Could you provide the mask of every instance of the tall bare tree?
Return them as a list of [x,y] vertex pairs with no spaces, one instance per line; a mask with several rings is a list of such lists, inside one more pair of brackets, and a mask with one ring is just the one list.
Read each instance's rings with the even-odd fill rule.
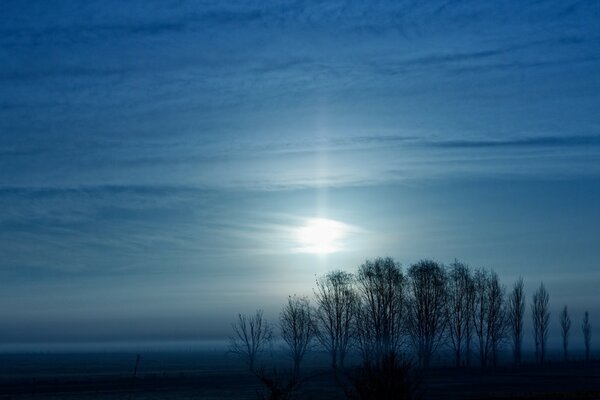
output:
[[567,362],[568,360],[568,341],[570,332],[571,324],[571,320],[569,315],[567,306],[565,305],[559,316],[561,329],[561,333],[563,349],[563,353],[564,361]]
[[498,276],[494,271],[487,272],[485,269],[477,269],[474,274],[475,299],[473,310],[473,323],[475,332],[477,339],[480,363],[481,367],[487,367],[491,362],[494,366],[497,364],[499,352],[507,336],[509,327],[505,302],[505,289],[500,283]]
[[505,305],[505,289],[500,283],[498,275],[492,271],[489,277],[488,286],[488,304],[489,308],[488,313],[488,327],[490,338],[492,363],[494,367],[497,366],[499,353],[507,336],[509,326],[507,316]]
[[516,365],[520,364],[522,359],[523,322],[525,311],[525,304],[524,283],[522,278],[519,278],[513,287],[508,300],[508,318],[513,348],[513,358]]
[[585,310],[584,317],[582,327],[583,337],[584,335],[585,355],[585,360],[589,362],[590,356],[591,334],[591,325],[589,319],[589,312]]
[[238,314],[238,320],[232,324],[234,334],[230,339],[230,343],[229,350],[243,359],[251,372],[256,373],[256,362],[258,356],[272,340],[273,334],[272,328],[263,315],[263,310],[257,310],[254,315],[248,315]]
[[488,361],[491,347],[491,343],[488,326],[489,301],[488,294],[488,287],[489,275],[485,269],[477,269],[474,274],[473,278],[474,284],[474,296],[472,320],[477,342],[480,363],[481,367],[485,367]]
[[423,260],[411,266],[408,272],[408,281],[410,297],[409,304],[409,320],[408,327],[411,339],[416,350],[419,363],[422,367],[428,367],[434,352],[442,341],[447,320],[446,316],[447,310],[446,304],[448,297],[446,288],[447,276],[444,267],[432,260]]
[[470,273],[469,283],[464,294],[465,299],[467,307],[467,313],[468,317],[467,322],[465,333],[465,354],[466,362],[467,366],[471,366],[472,351],[471,348],[473,340],[473,336],[475,331],[473,315],[474,315],[476,294],[475,285],[475,281],[472,273]]
[[300,375],[300,365],[309,348],[315,336],[315,327],[310,304],[307,297],[299,297],[294,295],[289,297],[287,302],[280,314],[280,326],[282,338],[287,345],[291,357],[293,362],[293,368],[292,373],[296,380]]
[[339,270],[330,272],[324,276],[317,279],[315,293],[316,306],[315,317],[317,339],[330,355],[332,368],[343,367],[345,359],[353,334],[353,325],[357,304],[357,295],[354,288],[354,276],[347,272]]
[[550,313],[548,310],[549,295],[545,288],[545,287],[542,281],[539,288],[533,296],[533,301],[531,307],[533,324],[535,347],[536,361],[543,363],[545,359],[546,349],[546,345],[549,327]]
[[365,261],[359,268],[357,276],[357,288],[359,299],[359,307],[356,328],[357,342],[365,363],[374,362],[379,362],[390,355],[398,355],[404,330],[405,306],[405,280],[399,264],[389,257]]
[[448,335],[450,339],[450,344],[454,353],[456,367],[460,367],[463,354],[467,345],[468,335],[467,335],[471,317],[470,310],[470,299],[468,295],[472,284],[471,274],[468,266],[455,260],[450,266],[447,289],[448,293],[447,307],[448,306],[447,319]]

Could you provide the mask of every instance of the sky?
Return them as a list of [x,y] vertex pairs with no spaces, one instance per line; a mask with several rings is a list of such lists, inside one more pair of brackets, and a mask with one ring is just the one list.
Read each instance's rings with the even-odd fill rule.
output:
[[[600,322],[600,3],[596,1],[357,1],[353,2],[183,1],[4,1],[0,2],[0,310],[2,343],[74,342],[132,340],[185,340],[227,337],[235,314],[261,308],[273,319],[289,294],[311,295],[315,277],[337,268],[353,271],[367,258],[391,255],[405,267],[425,257],[448,263],[457,258],[474,267],[494,268],[508,289],[520,275],[525,279],[528,299],[542,280],[548,289],[553,317],[567,303],[577,327],[585,309]],[[554,318],[551,335],[559,330]]]

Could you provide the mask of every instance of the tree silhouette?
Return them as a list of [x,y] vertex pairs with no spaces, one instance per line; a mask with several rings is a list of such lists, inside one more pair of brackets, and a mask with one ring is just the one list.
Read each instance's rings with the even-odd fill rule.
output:
[[447,303],[448,307],[447,314],[448,322],[447,322],[449,341],[454,353],[456,367],[461,366],[461,359],[468,340],[467,334],[471,318],[470,309],[470,297],[466,294],[470,291],[472,284],[472,280],[470,270],[466,265],[455,260],[450,266],[448,277],[448,285],[447,289],[448,295],[448,299]]
[[232,326],[234,332],[234,336],[230,338],[230,343],[229,350],[243,359],[246,363],[249,370],[254,373],[256,372],[256,361],[259,354],[263,351],[265,347],[272,339],[273,335],[272,328],[263,315],[263,310],[257,310],[255,314],[250,316],[246,315],[238,314],[238,320]]
[[428,367],[434,352],[442,340],[447,319],[446,318],[447,309],[446,304],[448,297],[446,289],[447,278],[445,269],[435,261],[429,260],[423,260],[409,267],[408,276],[410,297],[409,306],[409,331],[412,342],[417,351],[417,355],[420,367]]
[[378,362],[391,354],[398,354],[404,329],[405,291],[405,279],[401,271],[400,265],[391,258],[377,258],[373,260],[368,260],[360,266],[357,276],[357,290],[359,298],[359,307],[357,311],[356,331],[357,343],[361,352],[364,362]]
[[353,320],[355,316],[357,303],[357,296],[353,287],[354,277],[350,273],[339,270],[330,272],[316,281],[315,299],[316,305],[315,319],[317,328],[316,335],[319,342],[331,356],[331,364],[334,369],[343,367],[345,359],[353,335]]
[[517,365],[521,363],[522,355],[523,326],[523,322],[525,311],[525,306],[524,283],[522,278],[519,278],[513,287],[508,299],[508,319],[513,347],[513,355],[514,363]]
[[470,271],[470,276],[469,283],[465,289],[464,296],[466,302],[467,310],[467,315],[468,315],[465,333],[465,353],[467,366],[471,367],[471,360],[472,352],[471,347],[473,340],[474,331],[475,331],[473,315],[474,316],[476,291],[475,290],[475,282],[472,274]]
[[280,317],[280,326],[282,338],[287,345],[293,364],[292,374],[295,380],[299,379],[300,373],[300,365],[315,335],[314,322],[309,301],[307,297],[299,297],[295,296],[288,296],[288,301],[281,312]]
[[571,325],[571,321],[566,304],[558,317],[560,318],[561,333],[563,348],[563,353],[564,361],[567,362],[568,360],[568,340],[570,332]]
[[536,361],[543,363],[545,359],[547,338],[548,334],[550,314],[548,310],[549,295],[545,288],[545,287],[542,281],[538,290],[533,296],[533,301],[531,307],[532,313],[535,348]]
[[488,283],[488,296],[489,300],[488,304],[489,308],[488,313],[488,328],[490,336],[492,363],[495,368],[497,365],[499,352],[503,343],[506,338],[508,330],[507,315],[505,305],[505,289],[500,283],[498,275],[493,271],[490,275]]
[[589,362],[590,356],[591,333],[591,327],[589,319],[589,312],[585,310],[582,326],[582,330],[584,338],[585,352],[585,360]]
[[506,338],[509,325],[507,315],[505,304],[505,290],[499,281],[498,275],[494,271],[488,272],[483,269],[475,270],[474,278],[475,296],[473,318],[473,323],[477,339],[480,363],[481,367],[485,367],[489,365],[491,359],[492,365],[496,366],[499,352],[503,343]]
[[488,361],[491,345],[491,343],[488,326],[489,303],[488,292],[488,283],[489,277],[487,271],[483,269],[479,269],[475,271],[473,279],[474,281],[474,290],[475,294],[474,298],[473,315],[473,324],[477,340],[480,363],[481,367],[485,367]]
[[[404,276],[398,262],[388,257],[367,260],[359,266],[356,275],[338,270],[317,278],[314,292],[316,307],[312,308],[308,297],[289,296],[279,316],[281,338],[293,362],[289,372],[257,365],[257,359],[273,338],[273,331],[260,309],[251,315],[240,314],[232,326],[234,334],[230,339],[230,351],[240,356],[254,375],[265,386],[264,399],[290,399],[303,381],[310,378],[300,376],[301,365],[314,340],[329,354],[336,382],[341,383],[350,398],[367,399],[406,398],[415,394],[415,377],[409,359],[404,352],[407,343],[412,345],[420,368],[430,367],[433,355],[440,345],[450,346],[456,367],[469,362],[471,338],[476,345],[482,367],[497,366],[504,343],[511,338],[515,365],[522,362],[523,325],[526,305],[523,278],[518,278],[508,295],[497,274],[493,270],[477,269],[471,271],[468,266],[456,260],[447,268],[437,262],[425,259],[412,265]],[[542,282],[533,295],[531,305],[536,361],[545,362],[550,318],[548,292]],[[568,361],[568,346],[571,324],[568,309],[565,305],[559,316],[563,346],[564,361]],[[587,310],[581,326],[585,345],[585,359],[590,360],[591,324]],[[357,349],[362,358],[358,365],[351,368],[343,366],[350,348]]]

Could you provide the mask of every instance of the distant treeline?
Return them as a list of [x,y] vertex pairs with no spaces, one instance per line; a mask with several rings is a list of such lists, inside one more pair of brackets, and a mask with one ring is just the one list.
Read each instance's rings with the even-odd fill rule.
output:
[[[357,350],[364,366],[377,366],[388,360],[414,360],[419,367],[427,368],[437,351],[444,346],[451,349],[456,367],[476,364],[482,367],[497,366],[500,350],[510,345],[515,364],[520,364],[527,306],[523,280],[518,278],[508,293],[495,271],[482,269],[472,269],[457,260],[447,266],[431,260],[422,260],[412,265],[404,272],[393,258],[377,258],[363,263],[354,274],[340,270],[330,272],[317,278],[313,298],[290,296],[279,316],[279,331],[293,362],[293,375],[299,378],[301,363],[307,352],[317,346],[328,353],[334,370],[343,369],[347,355],[351,349]],[[259,309],[254,315],[239,315],[233,327],[230,349],[244,359],[251,371],[256,371],[258,357],[273,338],[273,328]],[[543,363],[546,357],[546,346],[550,322],[549,295],[542,282],[531,298],[529,316],[532,320],[536,362]],[[569,359],[569,337],[571,330],[571,319],[566,305],[559,315],[562,337],[564,361]],[[581,327],[584,336],[585,358],[589,361],[591,334],[589,313],[585,312]]]

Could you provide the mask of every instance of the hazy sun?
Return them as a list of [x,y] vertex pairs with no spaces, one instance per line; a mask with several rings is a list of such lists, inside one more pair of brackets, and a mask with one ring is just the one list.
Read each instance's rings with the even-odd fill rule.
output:
[[307,220],[304,226],[297,229],[297,239],[300,246],[300,251],[318,254],[325,254],[340,251],[343,247],[341,240],[346,236],[347,230],[347,226],[340,222],[323,218],[312,218]]

